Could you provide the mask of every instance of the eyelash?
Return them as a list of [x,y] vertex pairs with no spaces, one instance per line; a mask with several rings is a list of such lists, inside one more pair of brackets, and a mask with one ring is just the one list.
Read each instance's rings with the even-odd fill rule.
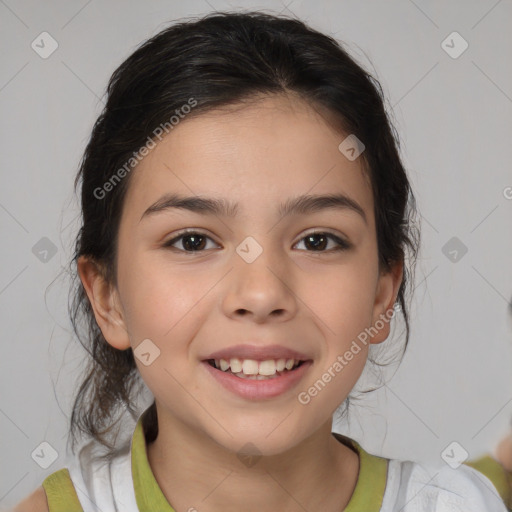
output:
[[[305,252],[318,253],[329,253],[348,250],[353,246],[350,243],[329,232],[323,231],[315,231],[308,233],[295,244],[296,245],[309,236],[316,235],[324,235],[328,238],[334,241],[339,245],[333,249],[320,251],[307,251]],[[200,231],[190,230],[182,232],[177,236],[163,244],[163,247],[180,252],[191,254],[202,252],[205,252],[205,250],[188,251],[174,247],[172,247],[177,241],[191,235],[199,235],[213,241],[211,237]]]

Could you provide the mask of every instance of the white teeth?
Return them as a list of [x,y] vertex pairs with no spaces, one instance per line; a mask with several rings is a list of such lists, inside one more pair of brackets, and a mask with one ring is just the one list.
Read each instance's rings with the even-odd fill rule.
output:
[[231,358],[233,359],[230,359],[229,363],[232,373],[238,373],[242,371],[242,361],[236,358]]
[[268,377],[277,376],[276,373],[280,373],[285,370],[291,370],[299,365],[300,361],[292,359],[264,360],[259,362],[251,359],[244,359],[232,358],[230,359],[214,359],[215,367],[225,372],[229,370],[234,374],[242,378],[250,378],[259,380],[263,380]]
[[259,374],[264,376],[268,376],[273,375],[276,373],[276,362],[273,360],[268,360],[260,362],[259,367]]
[[242,366],[242,370],[245,375],[257,375],[258,373],[258,362],[254,360],[246,359],[245,359]]

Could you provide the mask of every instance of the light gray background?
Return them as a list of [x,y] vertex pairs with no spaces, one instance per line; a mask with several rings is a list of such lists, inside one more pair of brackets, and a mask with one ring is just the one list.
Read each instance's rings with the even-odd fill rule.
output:
[[[226,2],[221,0],[124,2],[118,1],[28,1],[0,0],[2,64],[0,75],[0,102],[2,110],[0,217],[1,234],[0,305],[2,332],[0,427],[0,508],[13,505],[64,464],[67,417],[82,353],[72,337],[66,309],[67,281],[58,275],[71,258],[71,242],[79,226],[71,185],[93,124],[102,107],[103,90],[113,70],[144,40],[178,18],[243,7],[295,14],[317,28],[345,41],[353,56],[377,75],[388,97],[403,144],[402,155],[410,174],[422,215],[423,242],[417,274],[416,297],[413,304],[411,341],[406,357],[390,384],[354,408],[350,425],[335,425],[338,431],[350,434],[375,454],[441,463],[441,451],[455,440],[473,457],[491,449],[507,429],[512,413],[512,325],[507,314],[507,302],[512,292],[512,177],[512,68],[511,0],[453,1],[308,1]],[[53,445],[60,457],[47,469],[40,468],[30,455],[44,440]],[[441,42],[455,30],[470,44],[464,53],[454,60],[442,49]],[[30,45],[45,30],[58,42],[58,48],[47,60],[40,57]],[[455,235],[469,250],[456,264],[443,255],[442,246]],[[43,236],[51,240],[59,251],[44,264],[31,250]]]

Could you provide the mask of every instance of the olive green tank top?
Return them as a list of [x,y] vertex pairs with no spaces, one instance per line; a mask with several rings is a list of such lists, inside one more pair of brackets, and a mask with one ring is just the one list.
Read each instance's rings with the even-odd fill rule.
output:
[[[165,497],[154,476],[148,461],[144,434],[141,419],[138,420],[133,436],[130,455],[133,481],[124,484],[133,486],[136,503],[133,509],[142,512],[175,512]],[[381,508],[384,491],[386,486],[387,464],[387,459],[372,455],[364,451],[357,442],[339,434],[334,434],[339,440],[350,444],[358,452],[360,460],[360,469],[357,483],[346,512],[378,512]],[[51,474],[43,481],[42,485],[46,493],[50,512],[84,512],[68,468],[63,468]],[[80,492],[83,502],[87,503],[88,498]],[[101,503],[96,504],[101,510]]]

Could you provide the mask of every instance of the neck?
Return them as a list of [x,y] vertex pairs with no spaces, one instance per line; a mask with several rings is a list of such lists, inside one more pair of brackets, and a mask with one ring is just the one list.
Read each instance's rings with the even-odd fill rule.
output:
[[359,459],[357,454],[332,436],[330,422],[326,423],[316,432],[291,449],[278,455],[264,456],[242,464],[236,453],[225,449],[209,437],[179,422],[163,425],[159,413],[159,432],[157,438],[147,446],[148,460],[154,475],[167,500],[176,511],[223,512],[242,510],[249,512],[265,510],[279,510],[283,512],[302,512],[306,510],[339,511],[344,509],[350,500],[356,484],[359,470]]

